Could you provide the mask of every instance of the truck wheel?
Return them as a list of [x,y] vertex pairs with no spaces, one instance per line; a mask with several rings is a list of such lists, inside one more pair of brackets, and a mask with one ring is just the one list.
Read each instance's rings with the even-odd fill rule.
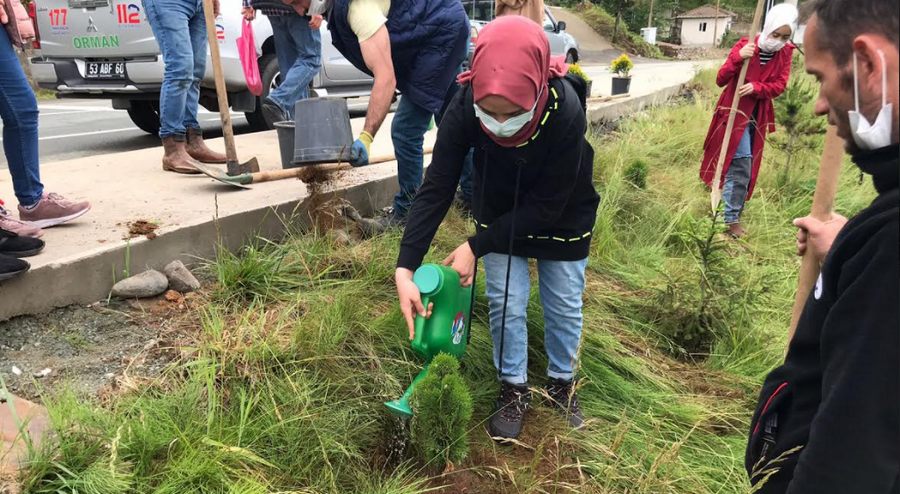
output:
[[266,54],[259,59],[260,75],[262,80],[263,92],[262,96],[257,97],[255,112],[246,112],[245,116],[251,127],[255,130],[268,130],[274,128],[274,122],[267,121],[262,111],[262,102],[272,89],[276,88],[280,82],[280,70],[278,66],[277,59],[274,54]]
[[133,100],[127,112],[134,124],[140,129],[150,134],[155,135],[159,134],[160,126],[159,101],[153,101]]
[[569,64],[577,63],[579,60],[578,54],[576,50],[574,49],[570,49],[567,53],[565,62]]

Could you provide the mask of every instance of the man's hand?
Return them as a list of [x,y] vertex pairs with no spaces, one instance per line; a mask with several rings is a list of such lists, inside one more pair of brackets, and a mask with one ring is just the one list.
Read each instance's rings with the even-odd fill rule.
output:
[[792,223],[799,228],[797,235],[797,251],[799,256],[803,256],[809,250],[819,264],[823,262],[825,257],[829,251],[837,235],[847,222],[847,218],[839,214],[832,213],[830,220],[823,222],[810,216],[796,219]]
[[373,140],[373,136],[364,130],[352,145],[350,152],[350,164],[355,167],[366,166],[369,164],[369,151]]
[[5,2],[8,0],[0,0],[0,23],[4,24],[4,25],[8,23],[9,21],[6,11]]
[[459,273],[461,286],[466,287],[471,285],[473,281],[475,266],[477,260],[468,242],[464,242],[458,247],[443,261],[443,265],[451,267]]
[[752,57],[755,53],[756,49],[756,45],[753,43],[748,43],[743,47],[739,51],[740,56],[744,59],[748,59]]
[[252,21],[255,19],[256,15],[255,9],[251,7],[243,7],[241,13],[244,19],[248,21]]
[[408,269],[402,268],[397,268],[395,272],[395,280],[401,311],[407,323],[409,331],[409,339],[412,340],[415,335],[414,331],[415,327],[415,314],[427,319],[432,314],[433,304],[431,302],[426,310],[421,301],[421,295],[418,288],[413,281],[413,272]]
[[319,30],[323,21],[323,16],[321,15],[312,15],[309,24],[310,29]]
[[214,17],[218,17],[219,16],[221,12],[220,5],[220,0],[213,0],[213,9]]
[[754,93],[754,88],[752,83],[745,83],[745,84],[741,86],[738,90],[738,92],[739,96],[744,97],[750,95]]

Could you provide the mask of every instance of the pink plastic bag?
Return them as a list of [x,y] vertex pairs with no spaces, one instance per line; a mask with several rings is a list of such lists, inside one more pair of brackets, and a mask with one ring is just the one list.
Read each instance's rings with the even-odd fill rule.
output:
[[242,35],[236,41],[241,64],[249,91],[256,96],[261,96],[263,92],[262,83],[258,63],[254,35],[251,21],[244,20],[242,24]]

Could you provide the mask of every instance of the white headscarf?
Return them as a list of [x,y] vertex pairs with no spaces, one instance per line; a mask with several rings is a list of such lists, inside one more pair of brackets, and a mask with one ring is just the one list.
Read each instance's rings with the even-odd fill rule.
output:
[[760,48],[766,51],[775,51],[779,50],[784,46],[784,42],[773,43],[768,46],[765,46],[770,35],[779,28],[786,25],[790,27],[792,35],[797,32],[798,10],[794,5],[787,3],[782,3],[772,7],[767,13],[764,25],[759,40]]

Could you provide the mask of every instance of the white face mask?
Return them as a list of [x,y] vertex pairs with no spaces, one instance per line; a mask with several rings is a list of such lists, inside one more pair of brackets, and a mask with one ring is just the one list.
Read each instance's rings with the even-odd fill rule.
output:
[[527,124],[532,120],[541,94],[539,93],[534,105],[529,111],[512,117],[501,123],[483,110],[476,104],[473,105],[476,116],[489,132],[498,137],[505,138],[511,137],[515,135]]
[[776,52],[780,50],[786,45],[786,41],[775,39],[768,37],[759,44],[760,49],[767,52],[772,53]]
[[855,100],[855,110],[848,111],[849,121],[851,134],[857,146],[864,150],[872,150],[891,145],[892,123],[892,104],[887,102],[886,62],[884,52],[878,50],[882,63],[882,107],[874,123],[870,123],[866,117],[859,112],[859,87],[857,69],[857,56],[854,51],[853,58],[854,92]]

